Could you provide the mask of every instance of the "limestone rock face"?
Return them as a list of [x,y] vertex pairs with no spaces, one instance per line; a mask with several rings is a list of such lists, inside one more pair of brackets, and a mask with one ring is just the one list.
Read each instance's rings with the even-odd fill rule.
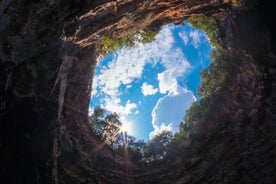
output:
[[255,60],[243,52],[232,53],[229,50],[229,54],[239,56],[232,62],[227,84],[222,93],[217,103],[210,108],[208,115],[201,120],[192,141],[191,145],[190,156],[186,157],[184,162],[186,174],[181,181],[184,183],[201,183],[205,182],[210,183],[272,183],[273,179],[273,175],[268,174],[273,170],[274,164],[269,161],[273,158],[275,151],[273,140],[275,137],[275,121],[271,116],[271,91],[269,82],[263,78],[268,74],[264,67],[258,67]]
[[[161,26],[170,23],[179,24],[183,19],[203,13],[208,15],[217,14],[224,14],[231,9],[232,3],[243,4],[245,1],[193,0],[114,0],[70,0],[66,1],[58,0],[1,0],[0,5],[0,98],[1,102],[0,115],[0,174],[2,183],[146,183],[147,179],[153,183],[160,180],[153,178],[149,179],[151,175],[142,179],[143,174],[138,174],[126,179],[125,163],[119,159],[115,159],[113,151],[99,141],[93,134],[87,122],[88,110],[94,69],[100,53],[102,37],[106,36],[116,39],[126,36],[137,30],[146,28],[157,29]],[[224,98],[230,104],[225,106],[221,112],[231,114],[239,120],[246,122],[245,117],[266,118],[261,120],[257,119],[245,125],[239,124],[244,122],[236,122],[233,129],[226,124],[219,125],[220,131],[239,138],[241,132],[250,129],[250,137],[250,141],[245,141],[240,148],[248,151],[237,156],[237,160],[227,164],[232,167],[248,154],[252,155],[261,150],[260,144],[264,144],[262,162],[269,164],[270,154],[266,157],[265,152],[272,153],[272,148],[267,145],[271,144],[273,129],[267,130],[275,119],[268,118],[275,101],[275,83],[271,82],[267,85],[271,92],[265,96],[258,87],[264,86],[254,80],[266,72],[265,82],[269,74],[271,81],[275,80],[275,37],[272,26],[268,22],[267,31],[263,36],[272,42],[270,50],[261,51],[257,56],[255,50],[264,46],[268,42],[261,42],[252,50],[244,43],[241,36],[235,38],[227,45],[231,51],[236,50],[244,58],[241,66],[235,66],[238,72],[233,75],[233,79],[241,86],[230,86],[228,94],[232,98]],[[227,150],[224,144],[228,144],[233,139],[218,143],[219,137],[215,131],[211,131],[218,139],[209,138],[213,142],[208,149],[210,153],[204,162],[196,165],[193,158],[189,158],[177,174],[172,176],[179,183],[195,183],[202,182],[208,177],[212,178],[207,183],[217,181],[228,183],[242,177],[235,173],[231,173],[224,178],[226,170],[218,172],[220,168],[217,164],[216,159],[220,159],[219,164],[223,164],[225,159],[236,156],[235,152],[230,152],[227,157],[221,157]],[[253,176],[254,170],[248,161],[257,160],[261,153],[258,152],[243,163],[242,169],[248,169]],[[264,138],[258,133],[257,137],[252,132],[258,123],[267,122],[263,133],[268,135]],[[203,157],[198,150],[204,149],[199,139],[195,138],[192,144],[197,145],[191,152],[199,157]],[[227,19],[231,30],[238,31],[242,30],[239,21]],[[267,109],[263,99],[270,99],[274,102]],[[196,170],[200,164],[201,168],[210,169],[209,174]],[[236,146],[245,139],[237,138],[233,144]],[[265,177],[265,173],[261,174],[255,180],[260,182],[259,177]],[[246,101],[243,105],[239,100],[239,96]],[[140,172],[137,167],[129,165],[135,171]],[[201,177],[193,179],[198,172]],[[260,112],[260,108],[265,108],[264,112]],[[246,50],[242,55],[239,50]],[[255,142],[252,147],[247,144]],[[227,130],[235,130],[233,134]],[[258,111],[262,116],[255,115]],[[228,29],[221,28],[227,33]],[[265,55],[264,61],[260,59]],[[251,180],[244,178],[245,182]],[[271,174],[271,169],[266,171]],[[264,164],[259,168],[265,168]]]

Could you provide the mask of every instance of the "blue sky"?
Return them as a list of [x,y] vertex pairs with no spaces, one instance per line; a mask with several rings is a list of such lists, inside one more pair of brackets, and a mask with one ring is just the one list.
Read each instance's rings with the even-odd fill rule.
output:
[[208,39],[203,31],[194,29],[186,21],[184,26],[177,26],[170,24],[162,27],[154,42],[146,44],[138,44],[134,47],[130,49],[125,48],[103,58],[101,58],[96,69],[93,84],[92,98],[90,104],[91,111],[94,107],[100,105],[104,108],[112,112],[117,112],[120,116],[123,123],[129,133],[139,139],[149,140],[150,138],[164,130],[168,130],[174,133],[178,131],[178,124],[182,121],[186,111],[193,102],[197,100],[196,93],[196,89],[199,85],[200,81],[199,73],[210,64],[209,54],[212,48]]

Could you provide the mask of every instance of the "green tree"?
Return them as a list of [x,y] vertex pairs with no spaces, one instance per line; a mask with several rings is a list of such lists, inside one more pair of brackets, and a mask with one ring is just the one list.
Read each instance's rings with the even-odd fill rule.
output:
[[108,37],[104,36],[102,40],[103,47],[102,52],[103,56],[105,54],[110,54],[117,50],[121,49],[124,47],[128,48],[132,48],[134,46],[138,43],[142,43],[144,44],[152,42],[155,40],[155,36],[160,32],[160,30],[154,31],[147,29],[145,30],[139,30],[132,34],[127,37],[123,37],[118,39],[119,40],[112,39]]
[[117,113],[112,113],[108,112],[104,109],[98,106],[98,107],[95,108],[92,114],[88,119],[93,131],[100,139],[104,141],[111,146],[115,147],[114,146],[119,144],[119,140],[120,128],[122,124]]
[[140,140],[136,141],[136,138],[133,136],[127,136],[127,145],[126,145],[127,147],[129,158],[133,163],[137,163],[138,164],[142,161],[143,157],[143,155],[142,153],[146,144],[143,140]]
[[165,158],[167,154],[167,150],[166,148],[167,144],[171,141],[172,137],[173,137],[172,132],[168,131],[164,131],[162,132],[154,137],[155,138],[151,139],[145,147],[144,154],[145,157],[147,162],[164,159],[164,156]]
[[197,94],[200,98],[198,101],[194,102],[191,106],[186,112],[184,119],[184,121],[179,124],[179,132],[175,134],[174,138],[176,142],[187,139],[199,120],[204,117],[208,110],[211,104],[215,103],[218,97],[221,93],[225,84],[226,79],[228,75],[228,69],[229,71],[228,63],[238,59],[234,56],[230,56],[226,53],[221,51],[213,50],[211,53],[212,62],[209,67],[203,70],[200,75],[201,81],[200,85],[197,90]]
[[214,96],[216,96],[220,93],[225,81],[227,74],[226,58],[225,58],[223,53],[212,54],[212,62],[209,67],[203,70],[200,75],[201,81],[200,87],[197,90],[197,95],[201,97]]
[[194,28],[203,30],[206,34],[210,40],[211,43],[216,49],[221,50],[222,50],[222,42],[219,33],[219,28],[216,20],[214,17],[208,16],[201,14],[202,15],[194,16],[192,17],[187,20]]
[[115,150],[119,156],[120,155],[122,157],[126,157],[133,163],[138,164],[142,162],[143,160],[143,151],[146,144],[143,140],[140,140],[136,141],[136,138],[133,136],[127,135],[127,133],[125,132],[123,133],[122,131],[121,136],[121,140],[122,144],[119,145]]

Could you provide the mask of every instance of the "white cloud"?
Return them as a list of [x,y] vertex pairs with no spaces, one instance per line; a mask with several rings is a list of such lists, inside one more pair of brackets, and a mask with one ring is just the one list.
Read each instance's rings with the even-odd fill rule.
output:
[[150,138],[151,138],[155,135],[156,135],[166,128],[173,132],[174,133],[178,131],[178,126],[181,121],[182,121],[185,114],[185,112],[196,99],[191,91],[189,91],[186,89],[179,86],[172,91],[167,95],[159,100],[155,106],[152,112],[152,124],[154,128],[154,131],[150,133]]
[[189,62],[188,62],[183,53],[179,48],[177,48],[171,52],[171,55],[167,55],[166,58],[165,56],[161,62],[164,66],[166,68],[163,72],[158,74],[159,88],[160,92],[164,94],[176,88],[178,84],[177,83],[177,78],[183,76],[187,70],[190,66]]
[[126,89],[128,89],[132,87],[131,83],[130,85],[129,83],[126,87]]
[[188,40],[189,40],[188,36],[186,32],[180,32],[179,35],[181,39],[182,39],[186,46],[188,44]]
[[163,123],[159,126],[154,127],[154,129],[151,133],[150,131],[150,139],[154,138],[154,137],[164,131],[172,131],[172,124],[166,125]]
[[119,115],[123,117],[123,116],[127,116],[132,113],[136,111],[137,107],[137,104],[132,102],[129,100],[124,104],[122,104],[120,98],[116,97],[111,97],[113,98],[106,97],[105,99],[105,103],[104,108],[108,110],[109,111],[118,113]]
[[144,96],[151,95],[153,95],[157,93],[158,91],[158,89],[153,87],[153,86],[149,84],[148,85],[145,81],[141,87],[142,92]]
[[89,115],[90,117],[93,113],[94,109],[93,110],[91,106],[89,106],[88,116]]
[[159,87],[160,93],[164,94],[173,89],[177,86],[177,82],[175,77],[171,76],[173,75],[173,73],[167,70],[163,72],[158,74]]
[[195,31],[191,31],[189,34],[189,35],[192,39],[192,45],[196,48],[198,48],[201,41],[201,37],[202,37],[204,36],[202,32],[198,30],[193,30]]
[[[125,115],[126,116],[133,112],[136,112],[137,104],[131,103],[130,102],[124,105],[121,104],[120,97],[122,93],[119,88],[125,84],[127,89],[132,86],[132,82],[136,79],[140,79],[142,75],[145,64],[149,63],[154,64],[160,61],[167,61],[170,55],[174,55],[172,49],[171,49],[174,43],[174,39],[171,31],[173,27],[169,25],[164,27],[156,37],[156,41],[151,43],[145,44],[138,44],[135,48],[129,49],[123,49],[117,52],[113,55],[112,60],[108,62],[107,66],[102,67],[94,78],[93,85],[93,91],[92,96],[101,96],[105,98],[103,101],[105,105],[103,105],[107,110],[117,112],[121,115]],[[158,89],[153,89],[149,92],[150,88],[145,88],[144,91],[150,94],[156,91]]]

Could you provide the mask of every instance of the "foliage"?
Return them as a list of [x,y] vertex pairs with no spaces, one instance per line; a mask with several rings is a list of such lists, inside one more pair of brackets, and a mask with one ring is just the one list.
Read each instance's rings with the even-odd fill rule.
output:
[[182,123],[179,125],[180,131],[184,133],[185,137],[188,137],[188,132],[193,128],[195,123],[197,122],[204,116],[208,109],[210,104],[211,100],[210,96],[208,96],[203,98],[198,102],[194,102],[191,106],[187,111],[185,116],[184,119],[185,124],[183,123]]
[[132,161],[132,163],[140,164],[143,160],[143,151],[146,144],[143,140],[140,140],[136,141],[136,138],[133,136],[127,135],[125,132],[125,144],[124,144],[120,146],[116,149],[117,153],[123,157],[125,157],[126,152],[126,150],[128,155],[128,159]]
[[94,133],[102,140],[109,144],[109,145],[114,146],[119,144],[119,139],[120,127],[122,124],[117,113],[112,113],[108,112],[104,109],[100,107],[96,107],[93,113],[88,119]]
[[183,141],[188,139],[190,134],[193,130],[200,119],[205,116],[211,104],[215,103],[219,95],[220,95],[225,84],[226,78],[228,74],[229,69],[227,63],[238,59],[234,57],[236,56],[231,56],[221,51],[212,50],[214,51],[211,54],[212,62],[209,67],[202,71],[200,75],[201,80],[201,84],[197,90],[197,94],[200,98],[200,101],[194,102],[191,106],[186,112],[184,119],[184,121],[179,124],[179,132],[175,134],[174,139],[175,142],[180,144]]
[[225,80],[226,74],[226,64],[224,55],[222,53],[212,54],[212,60],[213,60],[209,67],[202,71],[200,75],[201,81],[200,87],[197,90],[197,95],[201,97],[205,97],[213,95],[217,95],[220,93]]
[[194,28],[203,30],[206,34],[210,40],[211,43],[216,49],[221,50],[222,48],[222,42],[219,35],[219,29],[217,23],[217,22],[214,17],[208,16],[202,14],[200,15],[191,17],[187,20]]
[[93,132],[97,136],[103,141],[107,143],[110,147],[115,150],[119,156],[120,154],[123,158],[125,155],[126,150],[127,150],[129,159],[133,162],[138,163],[142,161],[143,159],[143,151],[146,144],[143,140],[138,140],[137,142],[135,137],[130,135],[127,135],[127,132],[122,132],[120,128],[122,124],[120,120],[119,121],[120,118],[117,113],[111,113],[99,106],[94,109],[93,113],[89,116],[88,120]]
[[148,162],[152,161],[157,160],[163,159],[167,154],[167,149],[166,147],[171,140],[173,136],[171,132],[169,131],[164,131],[154,137],[145,147],[144,153],[145,159]]
[[124,47],[131,48],[138,44],[139,43],[143,43],[143,44],[152,42],[155,40],[155,36],[159,33],[159,29],[158,31],[146,30],[140,30],[132,34],[127,37],[124,37],[120,38],[117,40],[112,39],[108,37],[104,36],[102,40],[103,47],[102,54],[110,54],[117,50],[121,49]]

